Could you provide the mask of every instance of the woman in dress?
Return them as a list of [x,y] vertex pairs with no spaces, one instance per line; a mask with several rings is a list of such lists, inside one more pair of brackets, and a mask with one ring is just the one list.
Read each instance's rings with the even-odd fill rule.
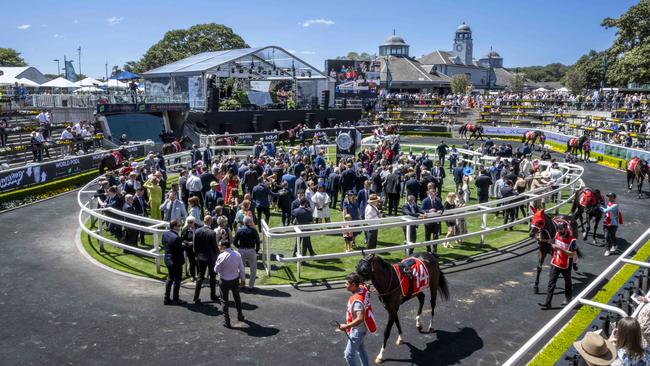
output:
[[225,200],[226,202],[230,202],[230,198],[233,196],[239,196],[238,188],[239,186],[239,178],[232,169],[230,170],[229,170],[227,175],[225,179],[226,183],[226,193]]
[[[444,210],[445,214],[448,210],[456,209],[456,194],[453,192],[448,192],[444,206]],[[446,238],[452,237],[456,235],[456,220],[450,220],[446,222],[448,232],[447,230]],[[443,247],[448,248],[453,247],[450,242],[443,242]]]
[[188,216],[193,216],[196,220],[197,222],[197,226],[202,226],[203,218],[203,214],[202,214],[200,205],[198,197],[194,196],[193,196],[188,199]]
[[147,194],[150,200],[147,202],[151,208],[150,217],[158,220],[162,220],[161,212],[159,208],[162,202],[162,190],[159,184],[159,179],[152,175],[149,175],[148,179],[143,185],[147,190]]
[[314,206],[313,217],[315,223],[319,223],[323,220],[326,222],[330,222],[330,214],[329,207],[330,199],[329,195],[325,191],[325,185],[319,185],[317,192],[312,195],[311,200]]

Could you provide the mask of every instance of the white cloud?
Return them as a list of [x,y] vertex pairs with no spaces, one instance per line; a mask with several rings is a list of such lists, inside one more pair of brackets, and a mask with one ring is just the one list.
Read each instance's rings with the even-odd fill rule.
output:
[[63,37],[59,34],[57,33],[52,35],[53,38],[58,38],[56,39],[61,38]]
[[124,18],[122,17],[113,16],[113,17],[107,19],[107,21],[109,24],[110,25],[116,25],[120,23]]
[[301,51],[301,54],[309,55],[313,55],[317,53],[314,51]]
[[336,23],[332,20],[326,19],[319,18],[321,19],[311,19],[304,22],[298,24],[304,27],[308,27],[312,25],[318,24],[325,25],[333,25]]
[[19,25],[17,28],[21,30],[25,30],[31,27],[31,25],[29,24],[22,24],[24,25]]

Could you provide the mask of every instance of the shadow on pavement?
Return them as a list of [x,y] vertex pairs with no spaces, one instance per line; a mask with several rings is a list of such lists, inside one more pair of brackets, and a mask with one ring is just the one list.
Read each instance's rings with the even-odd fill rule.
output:
[[475,352],[483,348],[484,344],[481,338],[477,333],[474,328],[464,327],[455,332],[440,330],[435,331],[437,338],[436,340],[427,344],[425,349],[419,349],[410,343],[405,343],[409,348],[411,355],[411,359],[387,359],[384,361],[390,361],[406,363],[410,363],[414,365],[453,365],[462,363],[462,360],[468,357]]
[[260,288],[255,288],[253,294],[256,295],[266,296],[273,297],[291,297],[291,294],[287,292],[281,291],[277,289],[273,288],[274,289]]
[[276,335],[281,331],[277,328],[269,327],[265,327],[249,320],[242,321],[248,326],[246,327],[234,327],[231,329],[240,331],[246,333],[248,336],[260,338],[269,337]]

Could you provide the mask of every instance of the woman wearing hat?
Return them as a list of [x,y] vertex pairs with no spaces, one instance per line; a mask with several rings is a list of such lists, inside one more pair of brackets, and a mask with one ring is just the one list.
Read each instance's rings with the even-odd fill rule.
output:
[[579,341],[574,342],[574,347],[588,366],[604,366],[612,364],[616,359],[616,348],[614,344],[606,340],[599,334],[595,332],[587,332],[583,338]]

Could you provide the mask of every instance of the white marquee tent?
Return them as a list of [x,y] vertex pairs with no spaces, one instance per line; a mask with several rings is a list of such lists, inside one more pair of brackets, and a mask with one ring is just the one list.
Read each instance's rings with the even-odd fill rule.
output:
[[25,78],[19,78],[18,81],[19,84],[23,84],[26,87],[38,87],[41,85],[29,79]]
[[75,85],[80,86],[78,87],[93,86],[99,86],[103,85],[103,82],[93,78],[89,77],[88,77],[84,79],[76,82]]
[[110,88],[115,88],[124,89],[128,88],[128,85],[127,84],[114,79],[109,79],[108,81],[101,84],[103,86]]
[[77,88],[79,87],[72,82],[62,77],[58,77],[41,85],[41,87],[60,88]]
[[7,75],[0,75],[0,85],[14,85],[14,83],[19,82],[19,80],[11,76]]

